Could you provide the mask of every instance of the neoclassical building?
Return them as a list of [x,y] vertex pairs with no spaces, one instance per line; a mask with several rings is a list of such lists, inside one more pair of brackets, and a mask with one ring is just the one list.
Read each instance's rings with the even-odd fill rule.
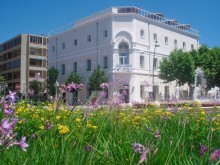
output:
[[[109,98],[115,93],[126,92],[125,102],[130,102],[134,101],[141,102],[145,101],[147,97],[151,95],[157,100],[161,96],[168,98],[175,95],[175,82],[165,84],[158,76],[158,67],[163,57],[169,56],[170,52],[176,49],[182,49],[185,51],[189,51],[193,49],[198,49],[199,45],[199,38],[198,31],[193,29],[190,25],[180,23],[176,20],[165,18],[163,14],[159,13],[153,13],[134,7],[112,7],[72,23],[49,33],[48,43],[48,66],[58,68],[59,73],[58,81],[62,85],[70,72],[76,72],[83,77],[84,84],[87,84],[88,78],[99,64],[109,77],[109,82],[116,83],[120,81],[122,84],[117,90],[113,85],[109,90]],[[78,101],[83,103],[88,97],[88,91],[85,89],[79,92]],[[187,98],[188,88],[185,86],[180,88],[181,93]]]

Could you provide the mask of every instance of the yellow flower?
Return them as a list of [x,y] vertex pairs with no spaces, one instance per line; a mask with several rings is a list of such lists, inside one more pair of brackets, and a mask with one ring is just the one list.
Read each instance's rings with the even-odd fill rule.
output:
[[77,122],[81,122],[81,119],[80,118],[76,118],[75,121]]
[[59,123],[58,127],[60,135],[61,134],[65,134],[69,132],[69,128],[65,125],[60,125]]
[[86,126],[87,128],[91,128],[93,126],[91,124],[87,124]]
[[42,126],[38,127],[42,130],[44,129],[44,126]]
[[44,118],[42,116],[41,120],[44,121]]
[[96,126],[92,126],[93,129],[96,129],[98,127]]
[[60,116],[56,116],[56,119],[59,120],[60,118]]

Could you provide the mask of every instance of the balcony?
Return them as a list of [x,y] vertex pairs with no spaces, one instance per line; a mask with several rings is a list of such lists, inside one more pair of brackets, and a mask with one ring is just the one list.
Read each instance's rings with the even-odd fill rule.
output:
[[132,65],[128,64],[123,65],[119,64],[118,63],[115,67],[114,69],[113,67],[113,71],[116,72],[118,72],[129,73],[133,71]]

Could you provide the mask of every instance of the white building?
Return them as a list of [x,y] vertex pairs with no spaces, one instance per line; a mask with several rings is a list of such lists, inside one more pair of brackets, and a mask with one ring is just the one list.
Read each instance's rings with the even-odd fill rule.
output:
[[[49,68],[53,66],[59,70],[60,74],[58,80],[60,83],[64,83],[65,79],[71,71],[76,72],[83,77],[84,84],[86,84],[90,75],[97,66],[99,64],[109,77],[109,82],[116,82],[121,80],[125,80],[121,88],[116,91],[112,87],[109,91],[110,97],[115,92],[127,91],[126,101],[130,102],[134,101],[141,102],[145,100],[147,96],[154,94],[154,98],[158,99],[160,95],[167,97],[175,96],[175,83],[164,84],[158,77],[158,66],[163,57],[167,57],[173,49],[182,49],[186,51],[193,49],[198,49],[199,45],[199,40],[198,32],[190,27],[190,25],[177,23],[178,21],[165,18],[162,13],[151,13],[135,7],[113,7],[100,12],[77,21],[69,25],[65,26],[50,33],[49,42],[48,61]],[[79,98],[80,102],[84,102],[89,95],[86,89],[79,92]],[[148,82],[151,86],[147,87],[145,82]],[[187,93],[187,87],[184,92]]]

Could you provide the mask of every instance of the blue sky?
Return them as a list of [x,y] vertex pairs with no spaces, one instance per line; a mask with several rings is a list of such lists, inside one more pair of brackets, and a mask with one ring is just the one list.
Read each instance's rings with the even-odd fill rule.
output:
[[30,34],[45,34],[57,28],[75,21],[92,14],[113,6],[135,6],[150,12],[159,12],[164,14],[164,16],[170,19],[175,19],[184,24],[190,24],[192,28],[199,30],[200,40],[200,44],[205,44],[211,47],[216,46],[220,47],[220,0],[79,0],[10,0],[1,0],[0,5],[0,43],[1,43],[21,33]]

